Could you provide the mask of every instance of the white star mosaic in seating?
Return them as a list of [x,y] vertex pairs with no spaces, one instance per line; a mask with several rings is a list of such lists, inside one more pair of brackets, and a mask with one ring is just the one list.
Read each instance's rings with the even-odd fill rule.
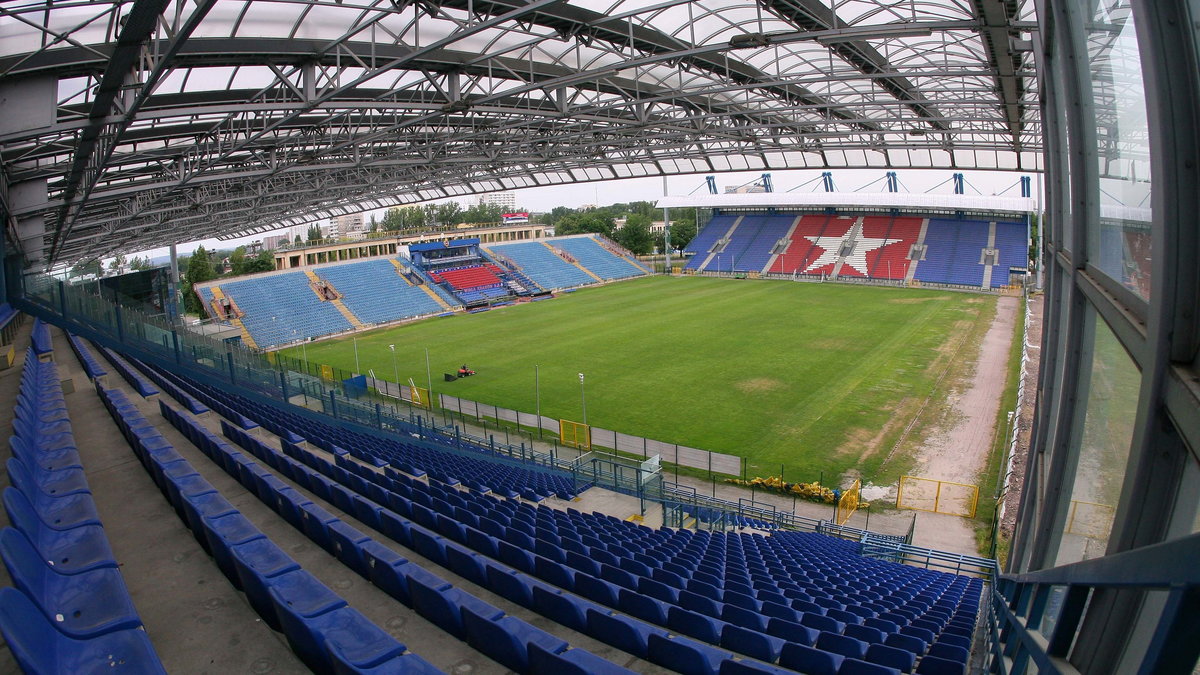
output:
[[[818,247],[822,248],[823,252],[803,271],[806,273],[837,262],[838,257],[844,243],[850,239],[854,231],[854,227],[839,237],[817,236],[805,236]],[[860,237],[856,241],[853,253],[845,259],[845,265],[849,265],[860,272],[865,276],[869,274],[868,267],[865,254],[869,251],[881,248],[889,243],[887,238]]]

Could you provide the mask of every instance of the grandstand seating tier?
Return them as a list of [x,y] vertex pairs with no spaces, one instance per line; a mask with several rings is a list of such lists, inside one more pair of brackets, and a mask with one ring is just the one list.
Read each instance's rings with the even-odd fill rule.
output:
[[406,282],[389,259],[375,259],[318,268],[314,270],[318,276],[329,281],[342,295],[342,301],[364,324],[378,324],[437,313],[442,309],[430,296],[419,288]]
[[553,240],[553,244],[570,254],[584,267],[601,278],[607,280],[621,279],[644,275],[645,271],[622,257],[614,254],[606,249],[592,236],[581,236]]
[[520,242],[488,245],[488,249],[499,252],[518,265],[523,273],[544,289],[549,290],[556,290],[592,284],[596,281],[582,270],[557,255],[541,242]]

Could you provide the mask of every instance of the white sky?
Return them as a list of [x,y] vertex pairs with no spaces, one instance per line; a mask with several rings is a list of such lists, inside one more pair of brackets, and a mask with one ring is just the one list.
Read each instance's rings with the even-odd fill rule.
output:
[[[637,201],[654,201],[664,195],[662,176],[542,187],[515,191],[517,207],[536,212],[547,212],[558,206],[577,208],[590,203],[599,206]],[[1010,172],[963,171],[967,185],[966,194],[1020,196],[1018,181],[1023,174],[1034,177],[1034,198],[1038,197],[1037,186],[1039,175]],[[945,169],[913,170],[897,170],[901,191],[916,193],[932,192],[952,195],[951,176],[955,171]],[[840,192],[886,192],[884,169],[872,170],[832,170],[836,190]],[[775,192],[823,192],[820,170],[771,171]],[[280,230],[232,240],[209,239],[178,244],[178,251],[182,255],[202,245],[207,249],[230,249],[284,231]],[[667,177],[667,194],[677,195],[707,192],[704,174],[691,175]],[[715,174],[719,192],[757,180],[762,175],[762,171]],[[170,249],[160,248],[129,255],[157,257],[167,255]],[[457,198],[464,207],[478,200],[477,195]],[[366,221],[374,214],[381,221],[387,209],[365,212]]]

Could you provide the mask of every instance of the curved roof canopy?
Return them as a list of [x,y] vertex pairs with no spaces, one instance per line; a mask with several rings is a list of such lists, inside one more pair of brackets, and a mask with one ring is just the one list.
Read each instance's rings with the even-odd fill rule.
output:
[[843,167],[926,167],[1040,170],[1041,137],[1031,51],[1032,2],[1025,0],[58,0],[18,0],[0,4],[0,152],[7,226],[29,255],[49,265],[208,237],[231,237],[371,208],[480,192],[639,176],[744,170]]

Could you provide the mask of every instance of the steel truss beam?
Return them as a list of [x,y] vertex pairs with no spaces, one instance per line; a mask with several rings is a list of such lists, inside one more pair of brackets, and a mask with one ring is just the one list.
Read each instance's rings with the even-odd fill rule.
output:
[[[55,76],[61,84],[57,119],[46,128],[0,132],[0,156],[7,181],[46,180],[50,199],[20,215],[45,216],[51,263],[210,236],[234,236],[338,213],[492,190],[630,176],[761,168],[946,166],[1038,169],[1039,125],[1022,105],[1032,87],[996,88],[1005,76],[1022,85],[1030,66],[997,47],[986,31],[1019,34],[1015,7],[983,0],[972,12],[946,0],[916,0],[903,17],[886,8],[854,17],[848,7],[808,0],[774,0],[737,6],[705,0],[668,0],[653,5],[620,0],[603,12],[559,0],[404,2],[386,0],[289,0],[231,3],[220,0],[142,0],[61,4],[90,12],[66,29],[43,4],[32,1],[0,8],[0,24],[22,34],[31,48],[0,54],[0,73],[7,77]],[[265,16],[279,25],[262,29]]]

